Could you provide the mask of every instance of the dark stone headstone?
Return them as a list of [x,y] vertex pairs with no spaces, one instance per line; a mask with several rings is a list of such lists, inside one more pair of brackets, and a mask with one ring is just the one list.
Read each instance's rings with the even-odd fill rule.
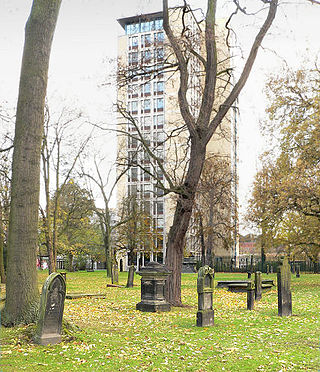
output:
[[292,307],[291,284],[291,269],[287,257],[285,257],[282,263],[278,269],[277,277],[278,295],[278,316],[288,316],[292,315]]
[[255,293],[255,288],[254,283],[250,281],[247,286],[247,310],[252,310],[254,309]]
[[267,264],[266,269],[266,274],[269,275],[270,269],[269,264]]
[[166,265],[155,262],[149,262],[145,267],[141,268],[138,273],[141,277],[141,301],[136,305],[136,309],[141,311],[148,312],[162,312],[171,310],[170,304],[166,301],[165,296],[165,283],[167,278],[171,272]]
[[61,274],[57,273],[52,273],[46,280],[43,286],[41,295],[39,317],[34,341],[41,345],[56,344],[61,342],[61,334],[64,304],[66,293],[66,286],[65,281]]
[[300,278],[300,266],[298,263],[296,266],[296,278]]
[[128,288],[132,288],[134,283],[134,277],[135,267],[134,265],[130,265],[129,269],[127,282],[126,287]]
[[204,266],[199,269],[198,274],[197,285],[198,299],[197,326],[202,327],[213,326],[214,324],[213,296],[214,280],[214,270],[208,266]]
[[256,272],[255,273],[255,300],[257,301],[261,299],[262,297],[262,282],[261,273],[262,272],[258,271]]

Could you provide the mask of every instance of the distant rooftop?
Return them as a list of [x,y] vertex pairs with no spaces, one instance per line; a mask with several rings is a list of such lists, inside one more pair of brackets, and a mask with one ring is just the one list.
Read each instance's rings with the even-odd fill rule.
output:
[[121,18],[117,20],[123,29],[125,29],[125,26],[129,24],[135,23],[139,23],[153,19],[160,18],[162,18],[164,12],[160,11],[159,12],[144,14],[137,15],[129,17]]

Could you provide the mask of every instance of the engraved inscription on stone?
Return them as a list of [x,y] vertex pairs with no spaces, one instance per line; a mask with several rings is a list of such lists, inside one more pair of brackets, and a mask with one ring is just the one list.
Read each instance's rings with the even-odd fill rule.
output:
[[35,338],[35,342],[43,345],[60,343],[61,339],[61,333],[64,304],[66,292],[66,286],[64,278],[58,273],[52,273],[47,279],[42,289],[40,305],[39,316]]

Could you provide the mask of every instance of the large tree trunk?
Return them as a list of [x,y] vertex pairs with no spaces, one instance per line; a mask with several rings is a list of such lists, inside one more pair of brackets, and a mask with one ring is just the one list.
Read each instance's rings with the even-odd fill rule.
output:
[[200,140],[192,140],[189,168],[183,188],[183,194],[179,195],[177,202],[173,223],[169,231],[166,254],[166,264],[172,272],[167,281],[166,296],[168,301],[175,306],[181,306],[181,271],[183,259],[183,253],[186,235],[192,213],[196,189],[199,182],[202,170],[204,164],[206,147],[202,145]]
[[0,271],[1,283],[6,283],[6,279],[4,265],[4,236],[3,219],[2,206],[0,203]]
[[26,25],[25,34],[25,42],[22,62],[16,120],[12,172],[12,187],[8,242],[8,259],[6,301],[1,319],[3,324],[9,326],[21,323],[27,324],[36,321],[37,317],[39,296],[36,266],[36,256],[38,240],[38,221],[40,178],[40,158],[44,118],[44,110],[48,73],[50,51],[61,0],[34,0],[29,18]]

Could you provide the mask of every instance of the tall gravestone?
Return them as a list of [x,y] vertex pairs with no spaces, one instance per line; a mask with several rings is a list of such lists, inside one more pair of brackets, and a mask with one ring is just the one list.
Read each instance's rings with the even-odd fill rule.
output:
[[296,266],[296,278],[300,278],[300,266],[298,263]]
[[132,288],[134,284],[134,277],[135,267],[134,265],[130,265],[129,267],[128,276],[126,287],[128,288]]
[[62,319],[63,319],[64,304],[66,293],[66,284],[64,279],[60,273],[52,273],[46,280],[43,286],[41,295],[40,304],[39,317],[37,325],[36,332],[34,339],[35,342],[41,345],[56,344],[61,342]]
[[291,268],[287,257],[284,257],[282,264],[278,269],[277,277],[278,297],[278,316],[288,316],[292,315],[292,307],[291,284]]
[[255,287],[253,282],[251,280],[247,285],[247,310],[252,310],[254,309],[255,291]]
[[256,272],[255,273],[255,300],[257,301],[261,299],[262,297],[262,282],[261,273],[262,272],[258,271]]
[[171,310],[170,304],[166,301],[165,296],[165,283],[167,278],[171,272],[165,265],[157,262],[149,262],[145,267],[141,268],[138,274],[141,275],[141,301],[136,305],[136,309],[141,311],[148,312],[162,312]]
[[202,327],[213,326],[214,324],[213,296],[214,280],[214,270],[208,266],[204,266],[199,269],[197,282],[198,302],[197,322],[196,326]]

